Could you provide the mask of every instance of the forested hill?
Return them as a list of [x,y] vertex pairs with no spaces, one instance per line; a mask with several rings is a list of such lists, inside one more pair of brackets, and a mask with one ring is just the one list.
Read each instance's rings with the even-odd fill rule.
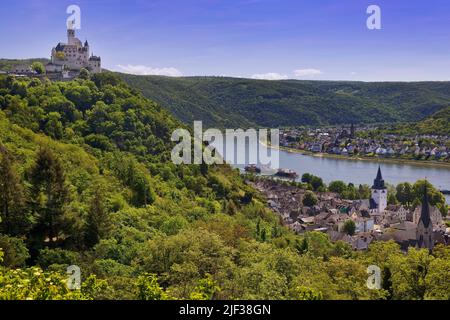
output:
[[418,134],[437,135],[450,136],[450,106],[435,113],[424,120],[412,124],[410,123],[407,124],[403,123],[402,124],[386,125],[386,129],[385,132],[390,133],[405,135],[414,135]]
[[147,97],[152,99],[168,109],[179,119],[186,123],[190,123],[194,120],[203,120],[208,126],[221,127],[239,127],[260,126],[269,127],[358,123],[419,121],[450,105],[450,82],[422,82],[410,83],[390,82],[378,83],[319,81],[298,81],[294,80],[272,81],[232,78],[206,77],[173,78],[154,76],[140,76],[120,74],[120,77],[133,87],[138,89]]
[[450,136],[450,106],[441,110],[434,114],[430,117],[425,120],[418,123],[416,128],[418,132],[422,133],[431,134],[435,134],[446,135]]
[[[284,242],[293,236],[279,225],[277,218],[230,167],[187,166],[171,164],[170,154],[173,144],[170,140],[172,130],[183,126],[166,111],[111,74],[105,73],[65,82],[53,82],[22,77],[0,76],[0,299],[163,299],[169,297],[156,282],[160,280],[173,298],[213,298],[214,290],[207,296],[198,288],[204,283],[213,287],[220,282],[222,298],[245,297],[244,292],[238,293],[238,282],[229,281],[232,271],[241,268],[232,260],[232,254],[243,241],[249,248],[240,250],[241,255],[253,251],[254,239],[267,230],[266,240],[277,238]],[[63,280],[69,264],[81,267],[84,282],[82,292],[68,291]],[[260,292],[258,296],[269,298],[269,293]],[[270,251],[277,252],[275,246],[270,245]]]

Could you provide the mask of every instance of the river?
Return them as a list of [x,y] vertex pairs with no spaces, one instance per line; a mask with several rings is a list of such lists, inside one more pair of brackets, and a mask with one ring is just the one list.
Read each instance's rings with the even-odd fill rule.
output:
[[[414,164],[377,161],[354,160],[342,158],[335,158],[307,155],[295,152],[289,152],[280,150],[280,167],[296,171],[300,177],[305,173],[310,173],[320,177],[327,183],[336,180],[341,180],[347,183],[354,183],[355,185],[364,184],[372,185],[377,173],[378,166],[380,165],[385,182],[394,185],[404,182],[414,183],[418,180],[427,178],[435,187],[441,190],[450,190],[450,167]],[[243,169],[245,165],[236,165],[236,167]],[[446,196],[447,201],[450,205],[450,196]]]

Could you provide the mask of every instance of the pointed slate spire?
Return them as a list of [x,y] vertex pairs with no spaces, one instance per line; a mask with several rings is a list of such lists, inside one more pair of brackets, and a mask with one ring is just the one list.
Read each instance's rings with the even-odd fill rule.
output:
[[376,179],[378,180],[382,180],[382,177],[381,168],[379,165]]
[[428,228],[431,222],[430,213],[430,208],[428,194],[428,188],[426,183],[425,186],[424,193],[421,210],[421,214],[419,222],[422,221],[426,229],[427,228]]
[[372,189],[383,190],[381,189],[386,189],[384,181],[382,177],[381,168],[380,166],[379,166],[376,178],[374,181],[374,186],[373,184]]

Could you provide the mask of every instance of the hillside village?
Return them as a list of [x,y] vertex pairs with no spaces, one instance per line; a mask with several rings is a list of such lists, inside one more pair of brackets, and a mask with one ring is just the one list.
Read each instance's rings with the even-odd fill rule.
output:
[[[278,213],[283,224],[299,234],[311,231],[327,233],[332,241],[341,240],[348,243],[356,250],[366,250],[372,241],[386,241],[393,240],[400,244],[405,251],[410,247],[425,247],[431,250],[436,244],[441,243],[446,245],[450,244],[450,228],[447,228],[441,213],[438,208],[430,205],[425,195],[421,206],[414,208],[408,208],[402,205],[387,205],[388,192],[382,176],[380,168],[371,190],[371,198],[366,200],[343,200],[338,194],[330,192],[316,192],[318,201],[316,205],[310,207],[303,205],[303,199],[307,191],[296,186],[283,183],[277,180],[262,178],[248,182],[265,195],[269,206]],[[348,220],[352,220],[355,225],[355,234],[349,234],[343,229]],[[426,225],[425,231],[422,226]],[[424,243],[426,237],[428,242]]]
[[280,137],[280,146],[316,153],[323,153],[336,155],[349,156],[389,158],[393,158],[417,160],[430,160],[446,162],[450,162],[450,136],[426,135],[404,136],[392,134],[386,134],[372,137],[366,133],[375,131],[377,126],[364,126],[357,129],[353,124],[350,129],[333,127],[329,128],[301,129],[288,129],[283,131]]

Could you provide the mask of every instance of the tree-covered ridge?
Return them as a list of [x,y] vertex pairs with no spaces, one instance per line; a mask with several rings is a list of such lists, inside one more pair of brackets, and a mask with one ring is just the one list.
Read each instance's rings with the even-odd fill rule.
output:
[[117,150],[131,152],[145,160],[167,160],[169,155],[170,147],[167,143],[170,139],[170,135],[173,129],[180,125],[168,113],[153,102],[143,99],[139,93],[119,83],[118,79],[107,74],[93,76],[92,80],[78,79],[74,81],[53,83],[49,81],[42,83],[37,79],[27,80],[15,80],[11,77],[5,77],[1,78],[0,105],[13,122],[25,128],[29,128],[37,132],[41,132],[52,138],[78,144],[84,143],[92,147],[108,151]]
[[232,128],[239,127],[283,127],[305,125],[321,125],[357,123],[394,122],[402,121],[406,122],[422,120],[449,105],[450,99],[450,82],[397,83],[393,82],[373,83],[334,81],[298,81],[294,80],[274,81],[213,77],[201,77],[173,78],[153,76],[139,76],[120,74],[120,77],[133,87],[142,91],[145,96],[168,108],[176,117],[186,123],[191,123],[195,120],[203,120],[208,126]]
[[[83,74],[84,79],[53,83],[36,79],[0,77],[0,299],[303,299],[376,299],[381,298],[408,299],[449,299],[449,284],[439,280],[448,277],[449,249],[438,247],[431,257],[427,251],[412,250],[405,256],[394,243],[376,243],[367,254],[353,252],[349,245],[342,242],[332,243],[325,234],[313,232],[300,237],[282,227],[277,216],[267,208],[261,195],[244,183],[236,171],[227,166],[176,166],[167,160],[171,145],[169,138],[171,130],[180,125],[171,115],[110,74],[95,75]],[[386,270],[382,290],[367,290],[367,265],[377,263]],[[80,292],[68,290],[66,283],[66,267],[75,264],[81,268],[83,281]]]
[[378,130],[368,131],[370,133],[380,135],[388,133],[393,134],[409,136],[422,135],[429,135],[450,136],[450,106],[448,106],[426,118],[426,119],[414,123],[388,124],[384,125],[377,129]]
[[428,118],[418,123],[416,127],[417,131],[422,134],[445,135],[450,136],[450,106],[439,111]]

